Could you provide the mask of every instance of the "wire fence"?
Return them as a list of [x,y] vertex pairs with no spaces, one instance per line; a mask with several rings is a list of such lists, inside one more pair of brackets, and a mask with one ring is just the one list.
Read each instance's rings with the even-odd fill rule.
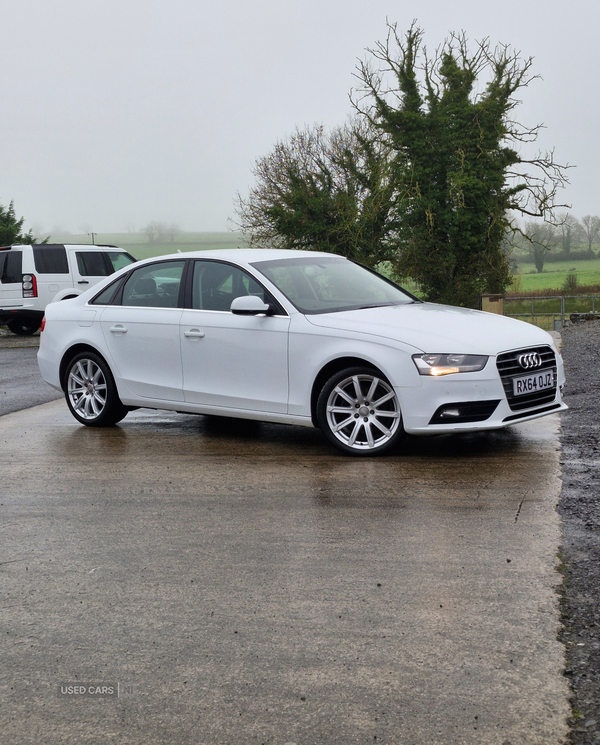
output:
[[600,310],[600,295],[570,295],[568,296],[553,296],[533,297],[529,296],[509,297],[504,297],[504,315],[529,322],[547,330],[558,330],[563,327],[571,314],[576,313],[594,313]]

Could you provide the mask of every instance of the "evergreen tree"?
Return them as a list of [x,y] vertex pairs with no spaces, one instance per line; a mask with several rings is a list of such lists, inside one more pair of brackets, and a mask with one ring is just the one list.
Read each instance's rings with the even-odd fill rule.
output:
[[24,218],[17,219],[15,213],[13,200],[11,201],[7,209],[0,203],[0,246],[6,246],[14,244],[32,244],[36,242],[32,234],[31,230],[23,234],[23,228]]
[[[413,25],[402,40],[392,24],[386,43],[379,43],[371,53],[384,72],[365,62],[358,68],[365,96],[356,106],[389,138],[401,167],[395,175],[396,200],[396,231],[400,239],[394,268],[399,276],[414,278],[429,301],[476,307],[482,292],[502,293],[511,281],[509,263],[502,247],[505,232],[513,227],[510,213],[549,218],[554,208],[556,191],[565,181],[562,168],[554,162],[552,153],[526,161],[517,150],[520,143],[535,141],[540,127],[528,129],[513,121],[512,112],[518,102],[514,95],[530,82],[531,59],[524,60],[504,46],[491,50],[488,40],[478,44],[474,54],[470,54],[465,36],[452,36],[432,59],[422,48],[422,31]],[[391,87],[386,87],[386,70],[392,75]]]

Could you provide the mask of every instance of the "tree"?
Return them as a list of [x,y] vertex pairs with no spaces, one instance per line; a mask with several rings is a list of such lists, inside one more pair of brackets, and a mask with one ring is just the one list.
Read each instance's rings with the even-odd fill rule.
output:
[[398,34],[396,25],[388,25],[388,39],[370,51],[375,63],[363,62],[357,70],[363,96],[354,105],[389,141],[394,153],[396,198],[394,204],[399,246],[394,264],[397,275],[415,278],[428,300],[476,307],[483,292],[503,292],[511,280],[508,259],[501,250],[506,229],[518,230],[514,215],[538,216],[552,221],[558,189],[565,184],[564,168],[555,163],[552,152],[526,160],[518,151],[523,144],[536,141],[540,127],[527,128],[512,119],[519,91],[530,84],[532,59],[522,59],[506,45],[492,49],[488,40],[479,43],[471,54],[465,35],[452,35],[431,58],[422,47],[422,31],[413,24],[403,39]]
[[178,224],[174,223],[171,223],[165,227],[165,234],[169,239],[170,243],[174,243],[177,235],[181,233],[181,230]]
[[14,207],[14,203],[12,200],[7,209],[0,203],[0,246],[5,246],[15,244],[32,244],[36,243],[31,230],[25,233],[23,231],[24,218],[17,219]]
[[578,220],[572,215],[566,212],[559,214],[559,221],[558,226],[560,231],[561,247],[562,253],[567,257],[570,253],[573,242],[577,240],[581,232],[581,226]]
[[546,257],[549,251],[560,243],[561,237],[554,226],[548,223],[531,221],[526,224],[522,234],[528,243],[530,252],[538,273],[542,273]]
[[595,256],[591,247],[600,235],[600,217],[596,216],[586,215],[581,219],[582,231],[588,245],[588,253],[591,257]]
[[149,243],[154,244],[164,242],[168,232],[168,227],[162,222],[153,221],[140,230],[148,239]]
[[396,196],[392,176],[395,166],[385,137],[379,136],[366,120],[356,118],[328,133],[320,126],[296,130],[293,135],[277,143],[272,153],[255,161],[254,173],[257,181],[246,200],[238,197],[238,225],[251,244],[267,245],[284,248],[331,251],[373,266],[392,257],[394,248],[388,218]]

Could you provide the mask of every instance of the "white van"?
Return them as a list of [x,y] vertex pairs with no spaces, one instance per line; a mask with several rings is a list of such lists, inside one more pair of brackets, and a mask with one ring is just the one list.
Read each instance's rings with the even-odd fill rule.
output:
[[39,329],[46,305],[53,301],[76,297],[107,276],[137,260],[118,246],[36,244],[0,247],[0,325],[7,325],[12,332],[21,335],[31,335]]

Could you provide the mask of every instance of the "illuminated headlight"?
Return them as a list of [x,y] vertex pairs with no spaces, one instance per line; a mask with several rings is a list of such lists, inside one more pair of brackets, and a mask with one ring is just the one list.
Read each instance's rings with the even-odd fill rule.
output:
[[489,357],[481,355],[447,354],[420,354],[412,357],[420,375],[433,376],[441,376],[458,373],[475,372],[482,370],[486,364]]

